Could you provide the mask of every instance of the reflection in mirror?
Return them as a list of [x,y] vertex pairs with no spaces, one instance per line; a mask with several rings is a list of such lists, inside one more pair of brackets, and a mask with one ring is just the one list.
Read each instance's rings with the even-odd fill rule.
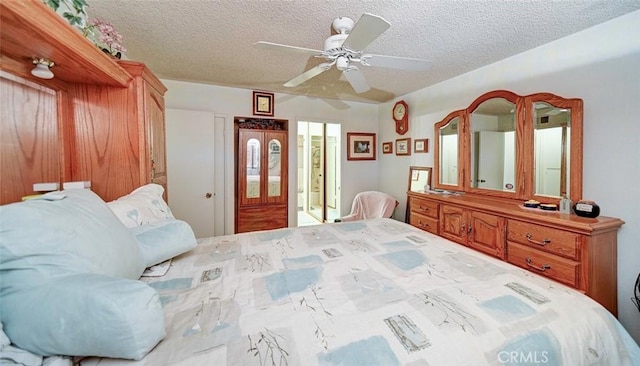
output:
[[533,106],[534,126],[534,148],[535,194],[555,197],[570,196],[568,180],[570,176],[570,133],[571,110],[566,108],[557,108],[550,104],[543,102],[535,102]]
[[260,197],[260,144],[259,140],[252,138],[247,141],[246,149],[246,177],[247,181],[246,198],[256,198]]
[[471,168],[471,187],[511,192],[516,190],[516,154],[515,139],[516,122],[515,118],[516,105],[503,98],[492,98],[481,103],[470,115]]
[[281,146],[279,141],[275,139],[271,139],[268,144],[268,197],[276,197],[281,195],[281,186],[280,182],[281,178]]
[[430,167],[410,166],[408,190],[414,192],[422,192],[431,190],[431,178],[432,168]]
[[458,142],[460,119],[458,116],[449,121],[446,125],[440,128],[439,133],[439,161],[439,183],[445,185],[458,185]]

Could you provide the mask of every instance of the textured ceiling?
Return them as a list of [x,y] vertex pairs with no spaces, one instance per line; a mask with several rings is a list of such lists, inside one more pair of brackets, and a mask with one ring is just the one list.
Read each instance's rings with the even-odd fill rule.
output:
[[[337,1],[329,0],[88,0],[88,16],[110,21],[124,37],[127,58],[144,62],[161,78],[334,99],[375,103],[384,102],[489,64],[636,10],[640,8],[640,0],[517,0],[444,0],[440,1],[402,0]],[[357,21],[364,12],[383,16],[392,26],[364,50],[369,53],[430,60],[433,65],[428,71],[402,71],[377,67],[360,67],[371,87],[370,91],[360,94],[354,92],[335,67],[298,87],[286,88],[282,84],[323,61],[307,55],[257,49],[252,45],[259,40],[321,50],[325,39],[332,34],[331,22],[338,17],[349,17]]]

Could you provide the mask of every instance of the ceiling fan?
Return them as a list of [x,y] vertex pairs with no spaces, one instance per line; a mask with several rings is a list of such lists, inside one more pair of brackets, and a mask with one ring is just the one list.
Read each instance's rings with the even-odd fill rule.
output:
[[328,70],[334,65],[343,75],[357,93],[363,93],[371,89],[356,63],[364,66],[383,67],[396,69],[420,71],[428,69],[431,65],[429,61],[418,59],[362,53],[364,49],[390,27],[390,23],[381,17],[373,14],[364,13],[357,23],[346,17],[341,17],[334,20],[332,25],[337,33],[327,38],[324,43],[324,51],[262,41],[254,43],[255,48],[286,51],[307,54],[327,60],[286,82],[283,86],[290,87],[295,87]]

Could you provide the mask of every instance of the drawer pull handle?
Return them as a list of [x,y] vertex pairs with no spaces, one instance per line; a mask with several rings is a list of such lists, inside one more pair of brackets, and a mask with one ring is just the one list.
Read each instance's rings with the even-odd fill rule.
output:
[[424,223],[421,221],[419,221],[419,224],[420,226],[429,227],[429,224],[428,223]]
[[541,241],[532,240],[532,235],[529,233],[527,233],[526,236],[527,241],[534,244],[542,246],[546,246],[547,244],[551,243],[551,239],[545,239]]
[[551,269],[551,266],[547,264],[544,264],[540,267],[538,267],[532,264],[532,262],[531,258],[527,257],[526,260],[528,266],[532,268],[541,272],[545,272],[546,270]]
[[420,206],[420,209],[424,211],[429,211],[429,207],[426,207]]

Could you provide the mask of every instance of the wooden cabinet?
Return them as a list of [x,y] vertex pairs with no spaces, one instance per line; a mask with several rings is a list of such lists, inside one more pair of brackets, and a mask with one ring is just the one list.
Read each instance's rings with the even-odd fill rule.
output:
[[279,228],[288,227],[288,185],[287,130],[271,130],[239,128],[237,132],[237,168],[236,233]]
[[[22,196],[33,193],[33,183],[51,182],[92,181],[92,190],[106,201],[115,199],[146,183],[155,182],[166,186],[166,173],[164,135],[164,86],[143,63],[114,60],[98,49],[65,21],[40,1],[1,1],[0,6],[0,47],[2,59],[2,111],[0,125],[7,134],[2,134],[2,162],[0,168],[0,204],[18,201]],[[31,75],[31,57],[43,57],[55,62],[54,78],[50,80],[37,79]]]
[[[410,207],[410,224],[442,236],[453,241],[502,259],[510,263],[577,289],[600,303],[613,314],[617,316],[617,231],[624,222],[620,219],[609,217],[587,218],[526,208],[516,201],[504,199],[488,198],[469,194],[459,195],[444,195],[408,192],[408,200]],[[419,207],[428,207],[430,212],[439,212],[439,230],[435,232],[420,224],[424,211]]]
[[440,221],[439,228],[440,235],[448,239],[462,244],[467,245],[467,236],[466,227],[467,219],[466,211],[459,207],[448,205],[441,205]]
[[462,207],[442,204],[440,211],[440,235],[446,238],[504,260],[505,255],[504,248],[505,219],[502,217],[472,210]]
[[92,189],[106,201],[110,201],[127,194],[142,185],[153,182],[163,185],[166,193],[166,175],[164,127],[164,103],[163,98],[166,88],[146,67],[143,63],[124,61],[120,63],[132,76],[132,80],[127,88],[85,84],[70,84],[68,90],[73,106],[73,119],[67,123],[74,131],[67,137],[74,144],[70,154],[71,176],[69,180],[77,181],[92,180]]
[[166,153],[165,122],[165,111],[164,94],[167,89],[155,75],[142,63],[126,61],[119,61],[120,65],[134,77],[132,87],[136,97],[137,112],[135,116],[141,135],[139,146],[141,160],[140,165],[140,177],[142,183],[156,183],[165,187],[165,200],[167,200],[167,176]]

